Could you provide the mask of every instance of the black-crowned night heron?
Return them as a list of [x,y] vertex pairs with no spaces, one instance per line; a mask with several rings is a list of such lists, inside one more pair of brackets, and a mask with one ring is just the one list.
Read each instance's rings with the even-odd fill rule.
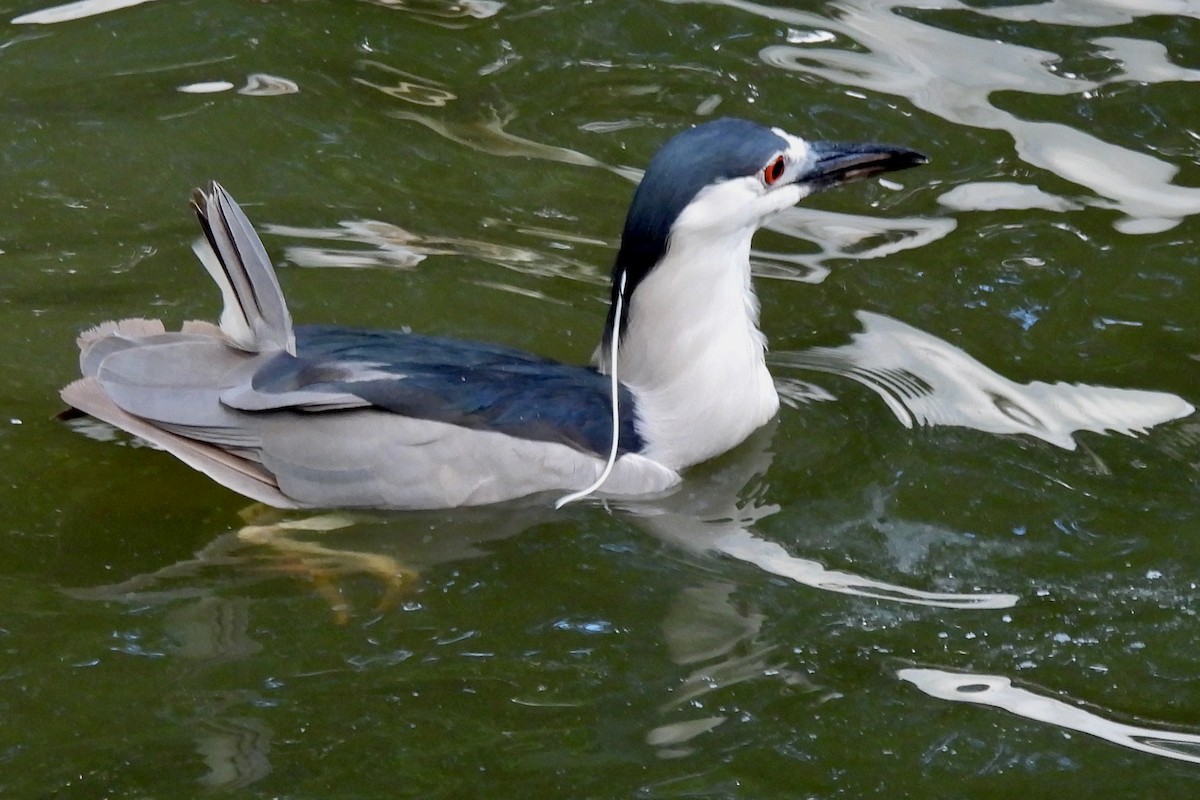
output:
[[915,151],[882,145],[813,142],[741,119],[719,119],[675,135],[653,158],[631,202],[613,272],[611,304],[596,367],[567,365],[503,346],[399,332],[332,326],[293,326],[271,263],[248,220],[227,192],[217,184],[195,193],[194,205],[205,235],[194,249],[221,289],[224,305],[218,326],[193,321],[170,333],[158,321],[132,320],[101,324],[80,337],[82,377],[61,392],[68,405],[158,445],[228,488],[278,507],[436,508],[483,504],[545,492],[627,497],[664,492],[679,483],[681,470],[732,449],[778,412],[779,399],[767,368],[749,262],[752,235],[766,219],[822,188],[927,162]]

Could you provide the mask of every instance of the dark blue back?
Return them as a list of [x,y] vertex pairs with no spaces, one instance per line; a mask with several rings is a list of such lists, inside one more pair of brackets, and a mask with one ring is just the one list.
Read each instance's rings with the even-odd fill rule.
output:
[[[606,457],[612,444],[610,379],[590,367],[567,365],[514,349],[492,344],[400,332],[312,325],[295,328],[297,357],[282,354],[259,369],[252,381],[255,391],[279,394],[305,389],[354,395],[375,407],[406,416],[437,421],[534,440],[562,443]],[[621,415],[620,452],[640,452],[645,445],[635,428],[634,398],[623,385],[618,396]]]

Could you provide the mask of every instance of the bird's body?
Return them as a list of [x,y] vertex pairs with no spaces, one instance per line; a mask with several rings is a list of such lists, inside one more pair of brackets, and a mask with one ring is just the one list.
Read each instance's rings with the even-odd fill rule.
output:
[[237,492],[278,507],[442,508],[489,503],[545,492],[578,492],[603,479],[601,492],[612,497],[666,492],[680,481],[680,471],[736,446],[777,412],[779,400],[764,360],[765,340],[758,328],[758,305],[750,280],[749,255],[751,236],[764,219],[827,184],[923,163],[921,155],[894,147],[817,145],[742,120],[718,120],[673,138],[652,161],[630,210],[614,270],[613,301],[596,368],[568,365],[498,345],[395,332],[328,326],[293,326],[270,261],[240,208],[218,184],[193,199],[205,236],[195,250],[223,292],[224,307],[219,326],[192,322],[171,333],[158,321],[134,320],[103,324],[80,336],[82,378],[64,389],[63,398],[73,407],[157,444]]

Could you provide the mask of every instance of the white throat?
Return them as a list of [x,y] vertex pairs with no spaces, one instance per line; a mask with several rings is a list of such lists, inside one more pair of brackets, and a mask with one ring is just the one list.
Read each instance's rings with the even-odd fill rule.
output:
[[674,469],[681,469],[723,453],[741,442],[778,412],[779,399],[765,364],[765,338],[758,328],[759,305],[751,283],[749,264],[750,243],[756,223],[735,232],[714,230],[705,223],[674,230],[669,248],[659,264],[641,281],[629,301],[628,323],[619,347],[620,379],[636,397],[639,434],[648,445],[643,455]]

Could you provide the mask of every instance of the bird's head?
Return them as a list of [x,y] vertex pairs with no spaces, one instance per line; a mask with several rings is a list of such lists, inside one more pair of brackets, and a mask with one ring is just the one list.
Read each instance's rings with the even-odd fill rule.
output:
[[[676,135],[663,145],[651,161],[630,205],[613,274],[613,308],[622,282],[624,286],[623,332],[630,298],[640,282],[660,263],[673,241],[683,237],[704,237],[705,241],[744,240],[767,219],[821,189],[863,178],[928,163],[925,156],[909,149],[879,144],[845,144],[807,140],[782,131],[737,118],[723,118],[699,125]],[[612,335],[614,319],[611,308],[605,339]]]

